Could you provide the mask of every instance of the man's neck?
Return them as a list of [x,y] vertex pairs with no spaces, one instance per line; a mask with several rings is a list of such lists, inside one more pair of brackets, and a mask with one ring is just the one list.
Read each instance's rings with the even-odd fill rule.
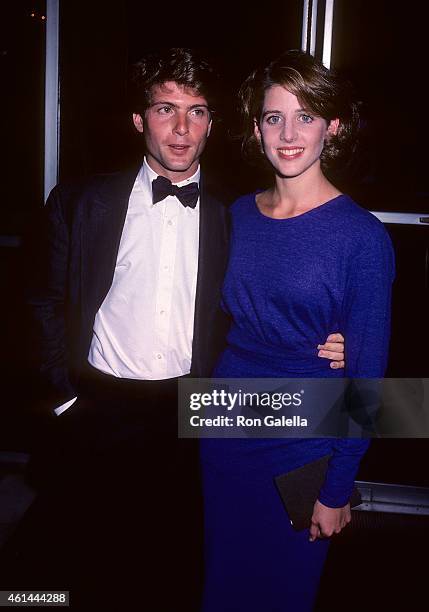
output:
[[199,167],[199,163],[197,162],[193,164],[190,168],[185,171],[172,171],[164,167],[155,160],[151,158],[145,157],[146,162],[151,170],[157,174],[157,175],[162,176],[170,180],[174,184],[184,181],[189,178],[194,176],[197,172]]

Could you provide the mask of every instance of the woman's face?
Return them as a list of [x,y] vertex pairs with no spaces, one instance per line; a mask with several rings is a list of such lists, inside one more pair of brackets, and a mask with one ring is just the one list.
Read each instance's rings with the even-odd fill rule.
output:
[[255,119],[255,135],[261,144],[264,154],[278,173],[285,177],[294,177],[302,175],[315,166],[320,167],[320,157],[325,141],[331,134],[335,134],[338,128],[338,120],[333,120],[328,124],[325,119],[315,116],[303,108],[296,96],[280,85],[275,85],[266,90],[261,116],[257,122]]

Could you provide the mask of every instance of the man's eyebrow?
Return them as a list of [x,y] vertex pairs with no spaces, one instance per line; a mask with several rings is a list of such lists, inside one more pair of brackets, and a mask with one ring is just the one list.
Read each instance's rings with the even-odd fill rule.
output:
[[[160,100],[162,101],[151,102],[150,107],[161,105],[170,106],[176,108],[180,108],[180,106],[170,101],[164,101]],[[194,104],[187,107],[186,107],[189,111],[189,109],[200,108],[204,108],[208,109],[208,105],[206,104],[201,103],[199,104]]]
[[168,101],[158,100],[160,101],[151,102],[150,106],[162,105],[166,105],[176,107],[178,106],[173,103],[174,102]]

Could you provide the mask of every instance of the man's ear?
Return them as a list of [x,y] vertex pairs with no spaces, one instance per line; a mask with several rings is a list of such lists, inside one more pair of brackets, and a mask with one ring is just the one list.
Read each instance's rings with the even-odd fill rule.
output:
[[139,114],[134,113],[133,116],[133,122],[135,127],[138,132],[142,133],[143,131],[143,120],[141,115]]
[[328,137],[333,136],[337,134],[339,128],[340,122],[338,118],[331,120],[329,124],[327,130],[327,134],[330,136]]

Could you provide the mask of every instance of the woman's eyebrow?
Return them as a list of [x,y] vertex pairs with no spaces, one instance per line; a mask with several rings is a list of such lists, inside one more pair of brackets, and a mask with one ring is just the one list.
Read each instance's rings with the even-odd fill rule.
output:
[[[265,115],[274,113],[277,114],[283,114],[283,111],[274,109],[267,109],[262,112],[262,117],[266,116]],[[307,109],[303,108],[299,108],[294,111],[295,113],[299,113],[303,112],[312,114]]]
[[268,114],[274,114],[272,113],[278,114],[282,114],[282,111],[274,109],[267,109],[262,112],[262,117],[263,117]]

